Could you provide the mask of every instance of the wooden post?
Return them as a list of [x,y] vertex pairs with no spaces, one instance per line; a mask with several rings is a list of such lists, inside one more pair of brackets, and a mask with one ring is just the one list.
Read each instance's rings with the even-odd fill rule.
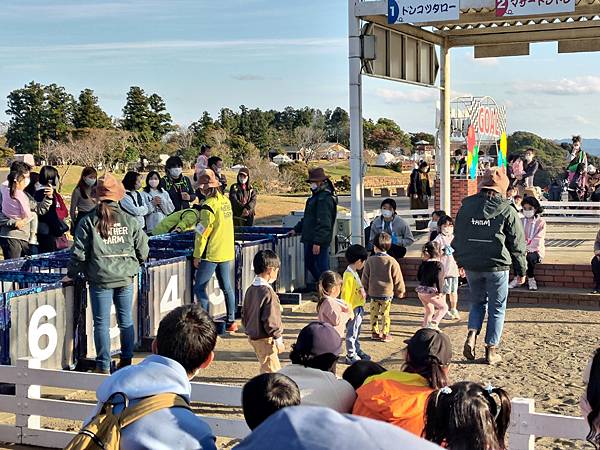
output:
[[41,399],[41,385],[28,385],[28,369],[37,369],[41,368],[41,362],[39,359],[27,358],[17,359],[18,376],[16,386],[16,396],[18,412],[16,414],[16,426],[22,428],[21,432],[22,438],[26,433],[23,428],[37,429],[41,428],[40,415],[31,415],[28,413],[29,407],[29,399]]
[[531,433],[532,429],[531,416],[535,410],[534,399],[514,398],[512,402],[511,422],[508,430],[509,436],[509,448],[512,450],[535,450],[535,436]]

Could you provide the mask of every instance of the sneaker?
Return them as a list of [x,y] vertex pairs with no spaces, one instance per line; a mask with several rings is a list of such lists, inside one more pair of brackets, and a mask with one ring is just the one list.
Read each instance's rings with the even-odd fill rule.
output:
[[233,322],[229,324],[226,329],[227,332],[233,333],[237,332],[239,327],[238,326],[236,322]]
[[371,360],[371,356],[367,354],[361,350],[357,354],[360,359],[365,361],[369,361]]
[[451,311],[452,310],[449,310],[444,317],[445,320],[454,320],[455,318]]
[[355,363],[356,362],[361,361],[361,359],[357,354],[350,356],[349,355],[345,357],[345,361],[344,361],[347,365],[351,365]]
[[528,281],[528,286],[529,290],[533,291],[537,291],[538,288],[536,280],[533,278],[529,278]]
[[371,338],[371,340],[380,341],[383,339],[383,335],[376,333],[373,332]]
[[382,335],[381,341],[386,343],[394,341],[391,335]]
[[520,286],[517,278],[515,277],[509,284],[509,289],[513,289],[519,286]]
[[591,291],[592,296],[593,295],[597,295],[600,294],[600,288],[597,288]]
[[432,321],[428,323],[425,328],[439,330],[439,327],[437,323],[438,322]]
[[456,309],[451,309],[450,312],[455,320],[460,320],[460,314],[458,310]]

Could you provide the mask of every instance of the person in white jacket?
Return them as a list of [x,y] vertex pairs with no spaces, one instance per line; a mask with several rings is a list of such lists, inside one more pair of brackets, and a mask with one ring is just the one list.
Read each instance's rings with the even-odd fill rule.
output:
[[127,194],[120,202],[121,208],[128,214],[136,218],[136,219],[144,230],[146,230],[145,217],[150,211],[150,207],[144,200],[139,190],[141,187],[141,174],[134,171],[129,171],[126,174],[122,182]]
[[167,216],[174,212],[175,208],[168,192],[160,186],[161,177],[159,173],[155,171],[150,171],[147,176],[146,181],[146,185],[141,193],[143,199],[149,210],[148,214],[145,217],[146,232],[151,233],[154,228]]

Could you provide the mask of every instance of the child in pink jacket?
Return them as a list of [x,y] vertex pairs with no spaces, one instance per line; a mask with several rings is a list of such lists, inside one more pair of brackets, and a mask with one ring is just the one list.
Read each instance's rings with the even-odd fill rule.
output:
[[[538,289],[537,283],[535,279],[535,266],[543,261],[545,254],[545,246],[546,224],[545,220],[541,216],[543,209],[539,201],[534,197],[530,196],[524,198],[522,202],[523,226],[525,234],[527,253],[527,280],[529,290],[534,291]],[[514,288],[518,286],[518,282],[516,278],[509,284],[509,288]]]
[[326,271],[321,276],[319,282],[319,301],[317,305],[318,319],[321,322],[327,323],[333,326],[339,334],[341,339],[345,336],[346,326],[348,322],[352,317],[352,313],[348,305],[342,300],[338,298],[340,294],[343,280],[338,273],[331,271]]

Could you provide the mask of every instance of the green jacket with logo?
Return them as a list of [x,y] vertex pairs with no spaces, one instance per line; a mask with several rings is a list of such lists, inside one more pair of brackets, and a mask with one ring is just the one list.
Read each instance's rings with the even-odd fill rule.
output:
[[71,258],[68,268],[68,276],[74,278],[80,273],[84,274],[90,285],[102,288],[115,288],[128,286],[132,282],[132,278],[138,274],[140,266],[147,260],[149,252],[148,239],[136,218],[124,212],[117,203],[110,203],[115,219],[113,226],[109,230],[109,235],[107,239],[103,239],[96,227],[99,219],[95,213],[86,215],[80,222],[77,228],[71,253]]
[[194,229],[200,219],[200,209],[195,208],[183,209],[185,210],[176,211],[163,219],[152,231],[153,236],[174,232],[178,228],[181,232],[190,231]]
[[335,223],[337,215],[337,198],[328,188],[324,188],[317,191],[307,200],[303,219],[295,226],[295,231],[302,234],[301,240],[303,243],[314,244],[322,246],[327,246],[331,245]]
[[455,221],[455,236],[451,246],[455,249],[454,257],[459,266],[471,271],[482,272],[493,272],[509,270],[512,265],[517,275],[525,276],[527,267],[526,256],[526,243],[522,223],[517,212],[506,199],[496,196],[490,197],[483,192],[464,199]]

